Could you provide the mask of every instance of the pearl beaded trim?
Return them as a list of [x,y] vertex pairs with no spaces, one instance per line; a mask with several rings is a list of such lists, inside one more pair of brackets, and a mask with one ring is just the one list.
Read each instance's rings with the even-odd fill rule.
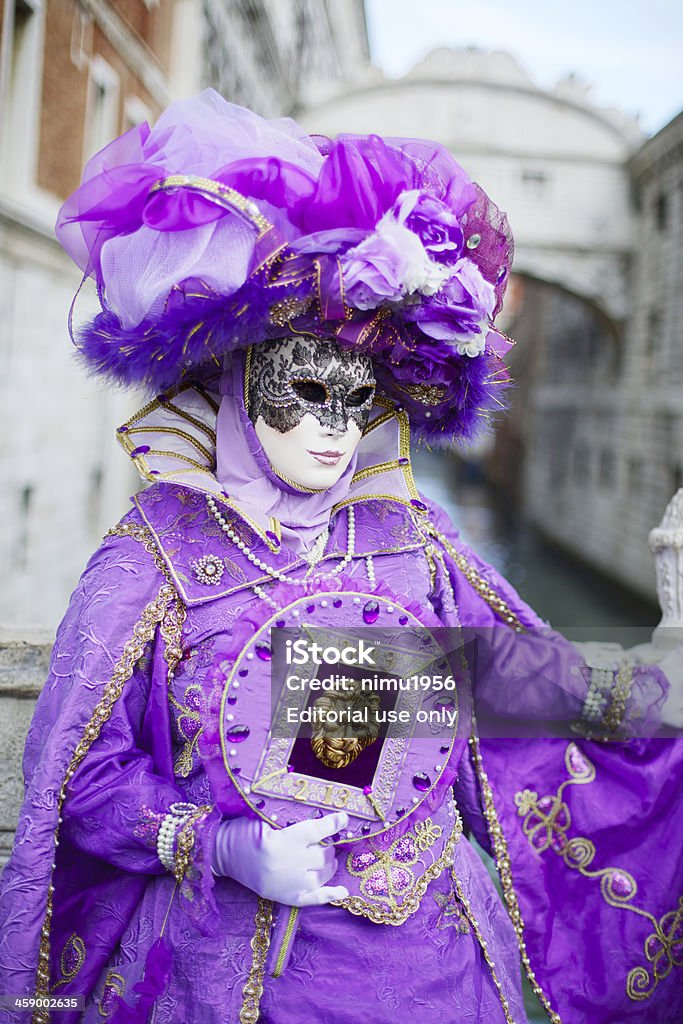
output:
[[582,711],[582,718],[589,722],[598,722],[602,720],[608,697],[614,681],[614,669],[605,667],[592,667],[590,686],[585,699]]
[[176,836],[179,830],[198,809],[197,805],[187,802],[176,802],[171,805],[169,811],[162,820],[157,836],[157,853],[160,861],[167,870],[175,873],[175,854]]
[[[273,579],[286,584],[295,585],[300,585],[307,582],[305,577],[299,578],[293,577],[269,565],[252,552],[247,544],[242,540],[225,519],[221,513],[216,502],[212,496],[207,495],[206,499],[209,510],[223,531],[236,546],[248,559],[254,565]],[[328,572],[320,574],[323,578],[341,573],[355,555],[355,515],[352,505],[347,508],[348,520],[348,541],[347,552],[336,566]],[[315,564],[311,558],[311,568]],[[306,575],[310,576],[310,567]]]

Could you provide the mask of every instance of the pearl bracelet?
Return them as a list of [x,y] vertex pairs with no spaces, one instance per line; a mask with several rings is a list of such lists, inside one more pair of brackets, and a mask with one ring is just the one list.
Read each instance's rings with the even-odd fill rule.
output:
[[591,682],[582,709],[582,717],[584,721],[591,723],[598,723],[602,722],[608,698],[614,679],[614,667],[603,665],[590,666],[591,670]]
[[198,809],[197,805],[187,802],[176,802],[170,806],[169,813],[164,816],[157,835],[157,853],[160,861],[167,870],[175,873],[175,856],[176,836],[178,832]]

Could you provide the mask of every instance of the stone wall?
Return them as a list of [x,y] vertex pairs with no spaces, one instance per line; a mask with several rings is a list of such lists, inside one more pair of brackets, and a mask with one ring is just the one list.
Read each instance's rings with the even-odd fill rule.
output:
[[48,632],[40,630],[12,630],[0,629],[0,864],[4,864],[11,850],[23,789],[21,767],[21,760],[26,736],[36,700],[47,674],[53,638]]

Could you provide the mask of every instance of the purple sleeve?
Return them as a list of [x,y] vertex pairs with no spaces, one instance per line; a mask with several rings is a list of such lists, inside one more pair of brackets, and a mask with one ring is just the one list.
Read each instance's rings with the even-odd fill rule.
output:
[[[182,795],[174,783],[167,718],[167,679],[169,667],[181,655],[180,630],[184,610],[137,513],[131,513],[93,555],[74,593],[56,637],[49,674],[39,697],[27,738],[23,762],[25,790],[13,851],[0,879],[0,992],[43,995],[61,974],[61,957],[76,929],[85,954],[73,983],[75,993],[88,992],[99,976],[150,878],[163,870],[155,852],[154,818],[145,820],[148,807],[153,817],[167,811]],[[197,889],[210,893],[212,878],[208,861],[215,818],[213,811],[197,819],[181,895],[188,912],[202,914],[206,901],[192,899]]]
[[570,671],[578,666],[583,682],[582,726],[595,726],[596,738],[609,715],[625,736],[639,727],[634,711],[649,714],[649,735],[608,743],[578,738],[476,738],[470,740],[470,758],[462,757],[454,792],[466,823],[496,862],[504,901],[510,916],[530,985],[551,1020],[579,1024],[676,1024],[683,1019],[683,989],[680,984],[680,932],[683,908],[683,870],[680,797],[683,774],[683,745],[676,739],[652,737],[669,682],[657,666],[631,666],[620,651],[616,665],[598,664],[588,649],[577,666],[577,650],[557,633],[549,635],[557,651],[543,663],[543,680],[529,684],[529,653],[518,662],[515,626],[527,636],[547,628],[499,575],[465,546],[439,509],[432,510],[436,597],[444,623],[490,627],[505,622],[510,639],[497,653],[502,685],[513,686],[515,699],[530,701],[541,711],[544,693],[557,714],[558,702],[572,712],[572,694],[578,708],[581,679]]
[[[169,639],[158,628],[154,639],[141,658],[87,755],[69,781],[68,794],[62,812],[61,835],[78,849],[128,873],[153,875],[174,872],[181,883],[180,896],[193,917],[213,906],[211,892],[213,881],[210,865],[214,834],[221,816],[209,805],[197,806],[195,811],[174,777],[167,695],[169,672],[168,642],[181,644],[181,636]],[[167,832],[169,857],[159,857],[159,832],[163,825]],[[129,596],[113,590],[111,603],[124,601]],[[179,843],[190,847],[183,858]]]
[[[68,798],[64,804],[62,832],[65,838],[82,850],[128,872],[160,874],[168,870],[159,860],[157,845],[159,828],[173,806],[187,802],[187,797],[170,776],[155,769],[155,751],[146,748],[141,736],[146,704],[149,695],[150,679],[139,667],[134,673],[126,690],[117,703],[108,722],[91,749],[88,757],[76,771],[69,784]],[[199,827],[208,811],[196,821]],[[159,721],[159,729],[166,728],[166,722]]]
[[431,504],[430,515],[434,530],[436,600],[443,620],[472,628],[475,669],[472,674],[481,735],[497,736],[562,735],[575,739],[576,735],[623,738],[654,735],[661,725],[660,713],[668,691],[668,680],[657,665],[632,665],[622,650],[603,660],[586,654],[588,645],[574,644],[545,624],[502,577],[464,544],[441,508]]

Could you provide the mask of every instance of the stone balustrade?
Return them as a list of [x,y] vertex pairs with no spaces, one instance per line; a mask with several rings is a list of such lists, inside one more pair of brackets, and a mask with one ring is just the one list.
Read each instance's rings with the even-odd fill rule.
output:
[[24,743],[35,703],[47,674],[53,638],[48,632],[37,630],[17,630],[0,629],[0,864],[5,862],[11,850],[23,788],[21,765]]

